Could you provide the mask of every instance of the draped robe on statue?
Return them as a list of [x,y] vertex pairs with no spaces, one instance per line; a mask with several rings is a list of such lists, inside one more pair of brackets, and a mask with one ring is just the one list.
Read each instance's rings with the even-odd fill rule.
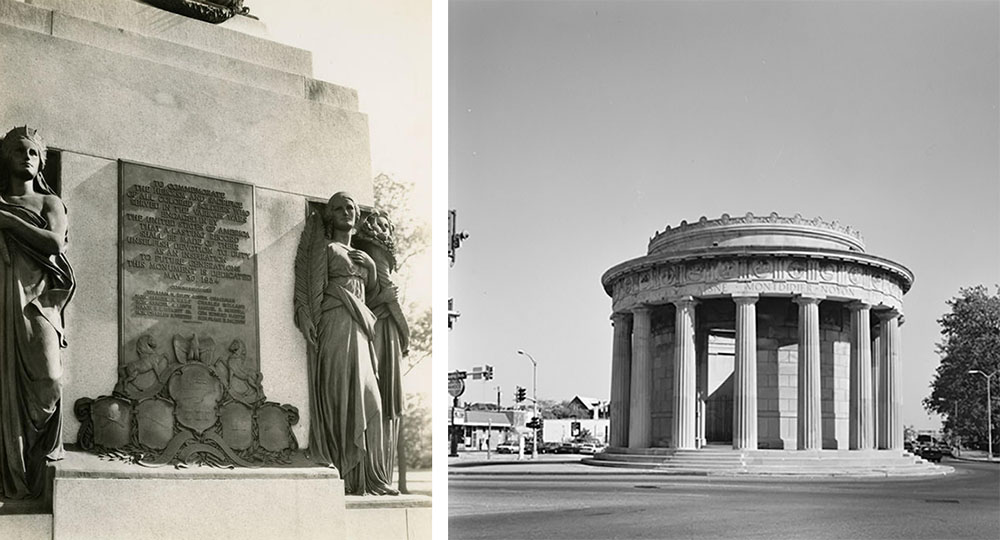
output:
[[[61,366],[60,348],[65,347],[63,309],[71,297],[75,286],[72,270],[63,254],[51,255],[44,254],[12,233],[0,231],[0,358],[0,491],[4,498],[22,498],[40,495],[43,487],[46,460],[62,457],[61,426]],[[46,220],[39,214],[23,207],[0,202],[0,209],[16,214],[28,223],[40,228],[47,228]]]
[[385,441],[385,467],[388,478],[391,482],[395,464],[400,422],[403,410],[403,402],[401,364],[404,355],[402,334],[400,329],[406,326],[396,293],[387,277],[379,276],[379,291],[368,299],[368,304],[376,318],[374,329],[374,347],[378,364],[378,379],[381,398],[383,418],[383,434]]
[[376,358],[373,345],[375,317],[364,302],[367,271],[350,260],[348,247],[335,242],[327,244],[322,252],[326,263],[326,281],[315,322],[317,340],[310,357],[310,423],[309,452],[314,461],[336,466],[343,476],[346,491],[353,494],[378,493],[390,483],[385,468],[381,399],[378,386]]

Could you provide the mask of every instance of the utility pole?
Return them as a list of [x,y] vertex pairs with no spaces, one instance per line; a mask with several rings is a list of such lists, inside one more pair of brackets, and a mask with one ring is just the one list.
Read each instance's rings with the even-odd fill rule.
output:
[[986,397],[986,408],[988,435],[988,455],[989,461],[993,462],[992,429],[992,412],[991,407],[992,403],[991,398],[991,380],[993,376],[997,374],[997,369],[987,375],[986,373],[980,370],[968,370],[969,374],[977,373],[983,376],[986,380],[986,388],[987,392]]
[[[533,365],[533,398],[534,406],[533,404],[534,418],[538,417],[537,385],[537,362],[531,355],[523,350],[519,349],[516,352],[521,355],[526,356],[530,359]],[[537,454],[539,442],[538,439],[538,432],[535,430],[534,443],[532,449],[532,459],[537,459]]]

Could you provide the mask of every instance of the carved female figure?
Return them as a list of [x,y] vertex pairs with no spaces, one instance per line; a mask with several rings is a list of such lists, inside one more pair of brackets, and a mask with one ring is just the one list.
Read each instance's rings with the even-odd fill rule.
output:
[[396,458],[396,450],[403,408],[401,362],[407,352],[409,340],[409,328],[401,310],[398,289],[391,279],[389,274],[396,270],[394,228],[385,214],[376,212],[368,215],[358,228],[356,244],[373,258],[377,271],[377,286],[369,293],[367,304],[376,317],[374,332],[374,346],[378,363],[379,388],[382,400],[385,441],[386,470],[391,481]]
[[377,286],[377,272],[372,258],[351,245],[359,210],[354,198],[342,192],[333,195],[327,204],[322,219],[314,214],[307,220],[296,258],[295,311],[296,323],[308,341],[311,425],[309,439],[309,455],[318,463],[336,466],[344,479],[346,492],[350,494],[395,494],[385,469],[382,402],[378,386],[376,357],[373,344],[375,317],[364,302],[367,289]]
[[0,143],[0,493],[7,498],[23,498],[41,495],[46,460],[61,458],[61,348],[65,347],[63,311],[73,294],[75,282],[71,268],[64,254],[67,242],[67,219],[65,206],[46,183],[41,173],[46,157],[46,145],[35,130],[23,126],[9,131]]

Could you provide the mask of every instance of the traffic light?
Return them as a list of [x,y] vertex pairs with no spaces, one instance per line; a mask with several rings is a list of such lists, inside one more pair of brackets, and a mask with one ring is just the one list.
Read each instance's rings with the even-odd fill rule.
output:
[[533,417],[526,425],[527,428],[539,430],[542,429],[543,424],[542,423],[542,419],[539,417]]
[[492,380],[494,375],[493,370],[493,366],[489,365],[485,365],[484,379],[487,380]]
[[516,388],[515,398],[518,403],[525,401],[526,397],[526,388],[518,386]]

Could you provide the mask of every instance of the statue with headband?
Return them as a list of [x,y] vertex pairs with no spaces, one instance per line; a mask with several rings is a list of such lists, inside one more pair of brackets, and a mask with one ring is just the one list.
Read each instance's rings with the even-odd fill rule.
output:
[[369,294],[366,302],[376,317],[374,342],[378,364],[379,388],[381,393],[386,445],[386,467],[391,481],[403,410],[402,374],[401,367],[404,356],[408,354],[409,328],[401,308],[398,288],[390,277],[397,267],[394,227],[387,214],[380,211],[374,211],[366,216],[359,226],[355,241],[356,245],[370,255],[376,265],[378,279],[375,287]]
[[61,424],[61,381],[62,367],[60,349],[66,346],[63,312],[75,289],[75,278],[65,255],[68,235],[67,211],[61,200],[46,183],[42,173],[46,159],[46,145],[37,131],[26,126],[10,130],[0,142],[0,496],[7,498],[38,497],[43,492],[46,461],[62,457]]
[[353,246],[352,241],[360,214],[358,205],[350,194],[341,191],[330,198],[321,215],[315,212],[308,217],[296,255],[294,304],[296,324],[307,341],[310,395],[309,406],[310,414],[309,455],[316,463],[335,466],[341,473],[347,494],[398,494],[391,486],[386,468],[383,400],[379,392],[378,372],[379,366],[374,344],[376,317],[365,303],[366,295],[378,288],[378,271],[372,257]]

